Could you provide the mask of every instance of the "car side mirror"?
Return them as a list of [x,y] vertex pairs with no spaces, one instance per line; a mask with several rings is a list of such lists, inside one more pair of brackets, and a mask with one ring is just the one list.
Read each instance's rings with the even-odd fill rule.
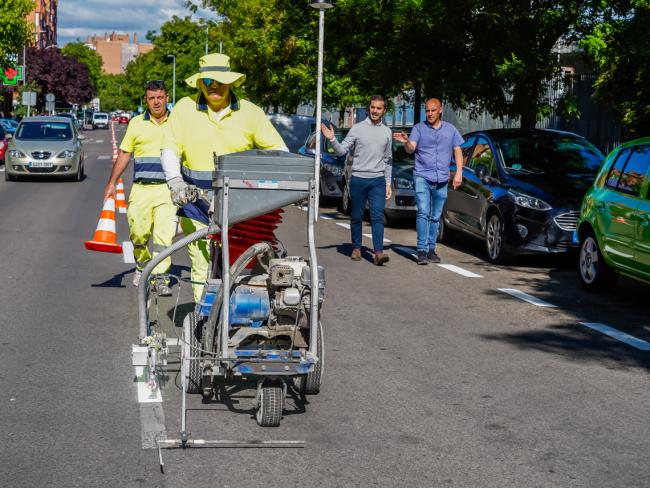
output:
[[480,180],[484,180],[486,176],[488,171],[486,166],[482,164],[477,164],[474,170],[476,175]]

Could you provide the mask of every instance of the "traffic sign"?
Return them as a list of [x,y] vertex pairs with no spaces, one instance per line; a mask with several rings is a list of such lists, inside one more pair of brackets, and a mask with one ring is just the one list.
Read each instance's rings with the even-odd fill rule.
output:
[[27,91],[22,93],[22,104],[28,106],[32,106],[36,105],[36,96],[37,96],[36,92],[31,92]]
[[52,93],[47,93],[45,97],[45,100],[48,102],[54,102],[55,100],[55,95]]

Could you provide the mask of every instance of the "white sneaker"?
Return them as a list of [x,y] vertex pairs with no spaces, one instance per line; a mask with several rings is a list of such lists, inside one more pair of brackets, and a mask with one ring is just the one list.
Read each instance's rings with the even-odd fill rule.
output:
[[139,284],[142,273],[142,271],[137,269],[136,269],[134,273],[133,279],[132,283],[134,287],[137,287]]

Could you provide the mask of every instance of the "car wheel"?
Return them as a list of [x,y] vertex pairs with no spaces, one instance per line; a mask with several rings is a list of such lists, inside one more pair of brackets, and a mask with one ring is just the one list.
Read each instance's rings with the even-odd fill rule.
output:
[[343,193],[341,201],[341,212],[345,215],[350,215],[351,213],[351,198],[349,192],[348,185],[344,183],[343,190],[342,194]]
[[5,170],[5,181],[15,181],[15,177],[9,174],[9,173],[6,167]]
[[503,222],[498,213],[492,213],[488,220],[486,231],[486,247],[488,260],[495,264],[502,264],[507,261],[508,256],[504,248],[505,241],[504,236],[504,227]]
[[80,182],[82,180],[83,176],[83,168],[81,164],[80,164],[78,169],[74,176],[73,175],[72,180],[76,182]]
[[438,229],[437,242],[442,243],[447,243],[451,241],[455,235],[455,231],[448,226],[445,221],[444,211],[440,218],[439,225]]
[[596,239],[593,233],[589,230],[581,240],[579,259],[579,277],[582,287],[589,291],[602,291],[613,286],[616,280],[617,276],[610,266],[606,263],[600,250]]

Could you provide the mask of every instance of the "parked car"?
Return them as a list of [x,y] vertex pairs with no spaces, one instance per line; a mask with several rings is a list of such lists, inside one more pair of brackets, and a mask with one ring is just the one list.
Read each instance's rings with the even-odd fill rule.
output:
[[315,118],[307,116],[282,114],[270,114],[267,117],[282,137],[290,152],[294,153],[298,153],[300,148],[310,136],[315,129]]
[[92,116],[92,121],[93,129],[101,128],[104,129],[108,129],[109,121],[109,117],[107,113],[99,112],[95,112]]
[[[417,209],[415,201],[414,182],[413,178],[414,162],[414,156],[405,152],[403,144],[393,141],[392,148],[393,163],[392,172],[392,194],[390,199],[386,201],[384,213],[384,224],[390,225],[402,220],[415,217]],[[343,185],[341,205],[341,210],[344,214],[349,215],[351,211],[351,200],[349,190],[349,183],[351,179],[351,165],[346,165],[343,177]],[[401,131],[401,128],[394,128],[393,131]]]
[[0,125],[4,130],[7,134],[13,134],[18,126],[18,122],[12,119],[0,119]]
[[[455,230],[485,240],[488,261],[501,264],[512,254],[547,253],[565,253],[578,247],[576,228],[582,197],[593,182],[605,155],[585,138],[568,132],[548,130],[496,129],[470,133],[464,136],[465,142],[462,146],[464,158],[463,183],[456,191],[450,186],[440,225],[439,239],[444,242]],[[453,162],[451,167],[452,179],[456,169]]]
[[83,178],[84,170],[84,155],[82,145],[83,135],[79,135],[76,128],[69,118],[50,116],[24,118],[20,123],[13,137],[10,138],[5,158],[5,179],[10,181],[25,177],[50,175],[58,177],[67,177],[75,181],[79,181]]
[[580,245],[579,266],[580,282],[585,289],[592,291],[602,290],[614,284],[619,273],[639,280],[650,282],[650,206],[648,182],[650,177],[650,136],[623,144],[611,152],[607,157],[592,188],[587,192],[582,203],[580,218],[578,222],[578,236]]
[[[335,152],[330,141],[321,136],[321,158],[320,181],[320,188],[321,196],[328,198],[340,199],[342,195],[342,182],[346,156],[338,156]],[[315,157],[316,139],[316,132],[314,131],[309,136],[303,145],[297,150],[298,154],[309,157]],[[335,129],[336,136],[340,141],[347,134],[348,129]]]
[[5,164],[5,157],[6,151],[8,144],[7,137],[7,133],[2,125],[0,125],[0,164]]

